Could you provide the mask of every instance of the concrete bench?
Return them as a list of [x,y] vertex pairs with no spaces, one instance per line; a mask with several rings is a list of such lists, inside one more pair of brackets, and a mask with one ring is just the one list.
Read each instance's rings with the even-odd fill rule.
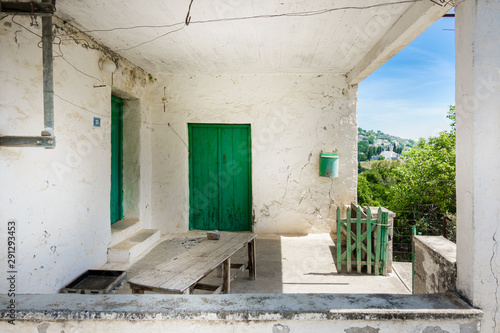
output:
[[[206,239],[192,248],[173,258],[141,273],[128,281],[134,294],[143,294],[145,290],[162,293],[185,294],[193,293],[194,289],[208,290],[214,293],[230,293],[230,283],[239,272],[249,269],[249,278],[252,280],[256,279],[255,233],[221,232],[220,240],[210,240]],[[202,284],[198,282],[219,266],[222,266],[223,283],[219,285]],[[231,256],[248,243],[248,262],[244,264],[231,264]],[[231,268],[238,268],[237,272],[231,276]]]

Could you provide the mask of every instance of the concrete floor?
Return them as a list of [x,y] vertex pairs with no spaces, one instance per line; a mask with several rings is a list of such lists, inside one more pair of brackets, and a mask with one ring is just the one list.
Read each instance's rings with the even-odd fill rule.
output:
[[[249,280],[247,272],[241,273],[231,284],[231,293],[369,293],[410,294],[408,290],[395,273],[391,273],[387,276],[378,276],[362,274],[352,274],[338,273],[335,265],[336,255],[336,247],[329,234],[312,234],[304,236],[259,235],[256,242],[257,270],[257,280],[253,281]],[[128,278],[132,278],[144,270],[163,262],[168,258],[188,249],[204,239],[205,232],[194,231],[186,234],[171,236],[163,240],[148,253],[133,264],[125,265],[105,265],[102,269],[118,269],[127,271]],[[247,258],[246,247],[235,254],[232,258],[233,263],[244,262]],[[206,283],[220,282],[221,280],[214,271],[202,281]],[[115,291],[120,295],[132,292],[126,282]],[[198,290],[194,293],[204,293]]]

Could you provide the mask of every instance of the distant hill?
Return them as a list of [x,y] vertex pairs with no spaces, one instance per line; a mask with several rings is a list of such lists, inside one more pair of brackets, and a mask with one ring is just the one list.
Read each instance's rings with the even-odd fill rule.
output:
[[383,151],[392,151],[400,155],[404,149],[411,147],[415,144],[415,141],[410,139],[405,139],[384,133],[380,131],[366,130],[358,127],[358,161],[372,160],[372,156],[378,156]]

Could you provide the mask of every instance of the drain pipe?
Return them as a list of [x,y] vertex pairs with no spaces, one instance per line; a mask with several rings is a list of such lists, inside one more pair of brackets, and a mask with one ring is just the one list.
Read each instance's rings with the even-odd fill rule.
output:
[[[52,41],[53,37],[52,28],[52,15],[55,11],[55,0],[41,0],[43,1],[35,6],[34,3],[0,2],[0,12],[5,12],[9,13],[14,12],[21,15],[42,15],[42,43],[43,65],[43,89],[44,111],[44,128],[40,136],[0,136],[0,146],[9,147],[34,147],[55,148],[54,123],[53,61],[53,56]],[[26,4],[30,4],[28,8],[24,8]]]

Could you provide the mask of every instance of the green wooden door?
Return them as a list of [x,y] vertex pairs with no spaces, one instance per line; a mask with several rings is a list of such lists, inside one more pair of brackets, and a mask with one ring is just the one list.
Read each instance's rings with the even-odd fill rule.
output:
[[123,155],[123,101],[119,98],[112,96],[111,107],[111,180],[110,203],[110,214],[111,224],[123,219],[123,169],[122,165]]
[[189,124],[189,139],[190,157],[189,161],[190,175],[190,229],[232,231],[251,231],[251,168],[250,125],[227,125]]

